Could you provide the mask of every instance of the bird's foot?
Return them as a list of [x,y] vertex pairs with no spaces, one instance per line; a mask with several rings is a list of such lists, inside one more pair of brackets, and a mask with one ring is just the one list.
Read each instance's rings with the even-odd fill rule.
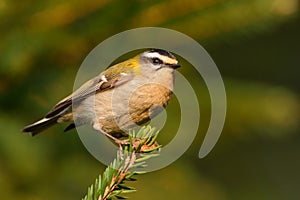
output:
[[120,146],[129,145],[130,143],[129,139],[125,139],[123,140],[115,138],[114,137],[113,141]]

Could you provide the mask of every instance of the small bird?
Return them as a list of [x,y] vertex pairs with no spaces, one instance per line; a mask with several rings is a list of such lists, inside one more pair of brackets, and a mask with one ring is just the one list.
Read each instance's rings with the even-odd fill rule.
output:
[[123,141],[118,139],[128,135],[125,132],[147,122],[153,117],[157,115],[168,103],[171,97],[174,83],[174,71],[180,66],[176,58],[170,52],[160,49],[150,49],[130,59],[112,66],[85,83],[70,95],[59,102],[46,114],[44,118],[23,128],[23,132],[29,132],[33,136],[53,125],[64,122],[71,123],[66,127],[65,132],[79,126],[89,124],[96,130],[101,132],[114,141],[119,144]]

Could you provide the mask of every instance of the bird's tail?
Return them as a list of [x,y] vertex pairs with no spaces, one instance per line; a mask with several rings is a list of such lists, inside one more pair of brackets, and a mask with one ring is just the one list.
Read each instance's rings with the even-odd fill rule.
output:
[[44,118],[38,121],[23,128],[22,132],[29,132],[33,136],[52,126],[56,124],[59,117],[60,116],[53,116],[55,117],[48,118]]

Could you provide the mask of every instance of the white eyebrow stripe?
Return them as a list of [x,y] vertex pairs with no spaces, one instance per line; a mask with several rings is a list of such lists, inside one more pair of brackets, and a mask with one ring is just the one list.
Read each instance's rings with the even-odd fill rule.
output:
[[171,58],[167,56],[162,55],[156,52],[147,52],[147,57],[156,58],[154,57],[161,59],[164,63],[171,64],[176,64],[179,62],[176,60],[177,59]]

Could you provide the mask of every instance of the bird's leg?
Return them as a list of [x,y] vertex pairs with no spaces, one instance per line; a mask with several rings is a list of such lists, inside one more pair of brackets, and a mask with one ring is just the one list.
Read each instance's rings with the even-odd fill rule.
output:
[[121,145],[125,145],[130,143],[129,142],[128,140],[121,140],[114,137],[102,129],[99,124],[94,124],[93,127],[94,129],[100,132],[112,140],[117,144],[121,146]]

